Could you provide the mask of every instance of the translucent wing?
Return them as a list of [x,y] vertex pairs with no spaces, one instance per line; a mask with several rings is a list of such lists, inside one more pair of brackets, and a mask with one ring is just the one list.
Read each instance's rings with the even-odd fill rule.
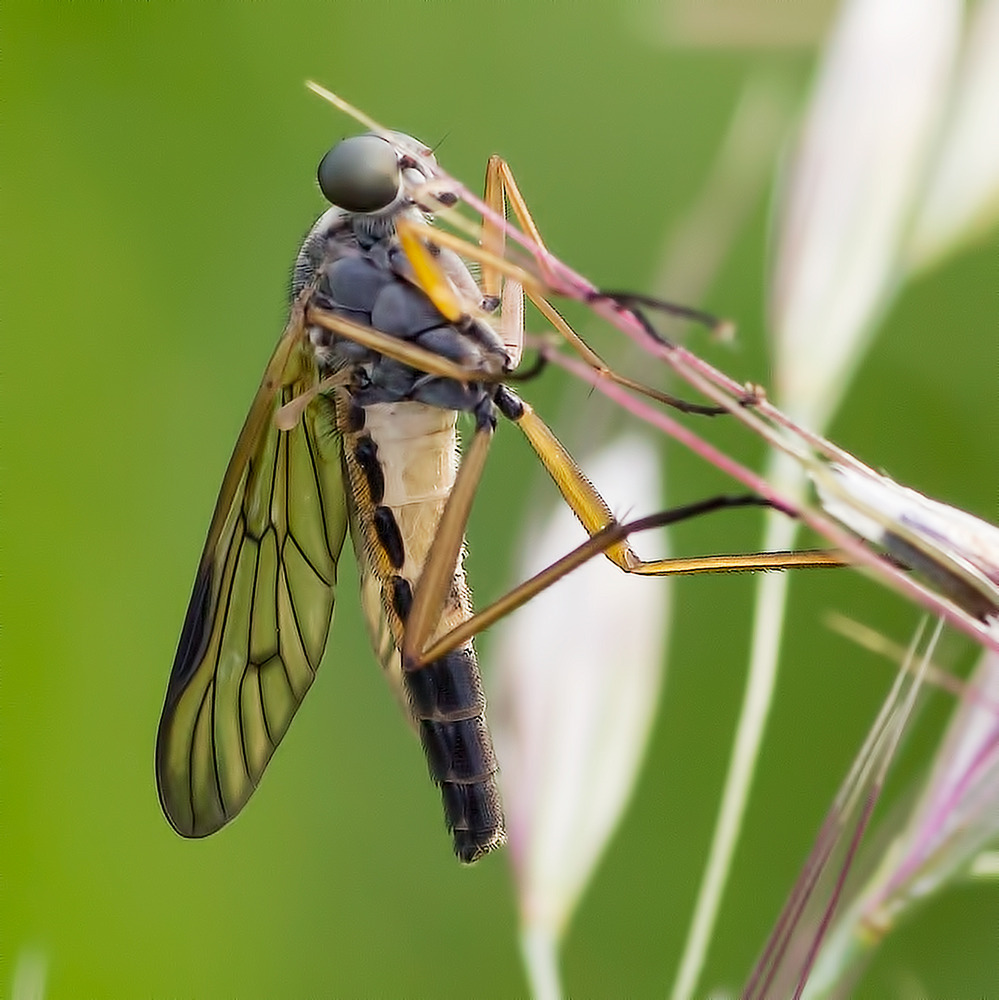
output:
[[346,509],[333,403],[324,396],[315,396],[291,431],[279,431],[273,419],[277,407],[316,385],[315,361],[304,339],[300,299],[265,374],[225,474],[172,669],[157,739],[156,766],[160,801],[169,821],[183,836],[200,837],[218,830],[244,806],[313,680],[323,654],[333,610],[336,569],[346,530]]

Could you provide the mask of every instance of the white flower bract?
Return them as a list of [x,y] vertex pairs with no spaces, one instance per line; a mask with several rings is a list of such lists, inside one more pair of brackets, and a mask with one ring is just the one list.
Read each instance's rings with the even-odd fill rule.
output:
[[[668,611],[667,580],[626,575],[602,557],[590,561],[540,595],[504,622],[492,650],[490,715],[500,766],[511,857],[517,878],[523,924],[540,929],[558,940],[628,799],[656,709],[661,682]],[[645,513],[662,507],[656,452],[643,438],[619,438],[585,466],[610,502],[641,503]],[[526,541],[519,571],[524,577],[538,571],[586,539],[582,528],[563,504]],[[632,544],[645,555],[654,539],[642,534]]]

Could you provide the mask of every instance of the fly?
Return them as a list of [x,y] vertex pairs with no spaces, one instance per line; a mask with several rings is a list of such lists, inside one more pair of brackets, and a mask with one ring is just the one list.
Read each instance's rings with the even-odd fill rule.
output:
[[[325,649],[334,606],[337,566],[348,530],[358,562],[362,604],[376,656],[419,733],[459,859],[469,864],[505,841],[495,759],[472,636],[585,559],[602,551],[624,571],[651,575],[839,563],[834,556],[806,553],[756,554],[644,562],[626,542],[630,531],[724,506],[764,503],[759,497],[719,498],[622,526],[551,431],[504,382],[519,359],[522,329],[493,317],[499,300],[497,253],[468,247],[483,263],[483,288],[431,221],[430,208],[455,201],[445,190],[424,196],[435,175],[433,153],[410,136],[379,129],[334,145],[319,165],[319,185],[331,206],[312,227],[295,260],[291,315],[254,399],[222,482],[171,672],[157,738],[156,769],[160,801],[170,823],[184,837],[201,837],[217,831],[244,807],[316,675]],[[592,539],[563,561],[475,615],[462,566],[465,524],[498,415],[518,425]],[[487,175],[487,197],[501,209],[509,197],[523,224],[533,226],[504,162],[494,156]],[[476,431],[464,456],[458,454],[457,413],[471,414]]]

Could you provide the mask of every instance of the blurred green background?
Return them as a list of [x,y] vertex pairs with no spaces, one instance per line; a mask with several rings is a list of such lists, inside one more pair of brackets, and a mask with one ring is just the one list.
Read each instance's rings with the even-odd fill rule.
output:
[[[178,839],[160,814],[151,767],[157,719],[193,575],[225,462],[284,317],[289,270],[301,237],[324,206],[312,178],[322,152],[355,127],[303,88],[314,77],[388,124],[435,144],[449,171],[478,186],[487,154],[500,151],[512,164],[552,249],[600,285],[650,289],[668,229],[696,195],[746,81],[762,72],[800,98],[815,54],[809,47],[667,46],[655,26],[666,7],[603,1],[434,4],[339,1],[277,4],[3,4],[3,562],[1,995],[8,995],[17,961],[43,955],[49,997],[517,996],[526,992],[515,943],[516,902],[503,853],[467,871],[454,862],[423,759],[377,671],[360,621],[352,559],[344,558],[338,609],[325,669],[257,794],[237,823],[202,843]],[[666,696],[634,802],[585,899],[565,946],[565,988],[574,997],[662,995],[674,973],[706,851],[743,679],[753,581],[739,577],[681,581]],[[736,989],[760,949],[829,802],[891,679],[891,669],[824,628],[822,612],[837,608],[905,642],[918,613],[850,573],[796,580],[782,682],[736,869],[703,982]],[[996,240],[925,277],[896,303],[832,433],[841,444],[907,483],[995,519]],[[914,983],[928,996],[978,996],[995,978],[996,893],[969,887],[937,900],[887,944],[858,996],[889,996]],[[513,433],[500,435],[470,529],[469,574],[481,599],[506,588],[527,496],[507,486],[535,474],[526,447]],[[763,320],[767,204],[761,197],[703,305],[739,321],[739,343],[711,352],[736,377],[767,382]],[[524,390],[574,445],[585,441],[598,403],[585,397],[567,414],[562,379],[553,372]],[[754,546],[760,517],[748,512],[685,528],[674,540],[678,552]],[[692,458],[666,446],[670,501],[688,501],[726,485]],[[946,699],[934,698],[901,768],[912,775],[946,713]],[[951,635],[940,657],[957,670],[971,663],[971,649]],[[732,428],[717,437],[752,462],[763,452]]]

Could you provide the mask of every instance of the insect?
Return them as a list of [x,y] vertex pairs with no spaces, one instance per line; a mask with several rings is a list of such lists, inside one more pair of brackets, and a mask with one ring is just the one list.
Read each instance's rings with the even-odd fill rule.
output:
[[[160,801],[170,824],[185,837],[204,837],[227,823],[244,807],[315,677],[325,649],[334,606],[337,566],[348,530],[358,562],[362,603],[377,658],[417,729],[460,861],[471,862],[504,842],[504,828],[497,773],[472,635],[547,584],[530,580],[489,610],[474,615],[462,566],[465,523],[497,417],[504,416],[521,429],[591,537],[574,562],[603,551],[626,572],[652,574],[798,565],[791,557],[737,556],[642,562],[625,539],[634,526],[622,526],[550,430],[506,384],[522,347],[519,324],[494,326],[497,274],[483,275],[484,289],[431,225],[430,209],[454,200],[446,190],[423,197],[436,163],[430,150],[407,135],[379,130],[339,142],[321,161],[318,181],[331,206],[310,229],[295,262],[290,319],[268,365],[226,471],[198,569],[169,682],[157,738],[156,769]],[[491,198],[508,197],[514,184],[503,161],[490,161]],[[470,413],[476,433],[460,458],[455,418]],[[699,507],[761,502],[756,497],[695,505]]]

